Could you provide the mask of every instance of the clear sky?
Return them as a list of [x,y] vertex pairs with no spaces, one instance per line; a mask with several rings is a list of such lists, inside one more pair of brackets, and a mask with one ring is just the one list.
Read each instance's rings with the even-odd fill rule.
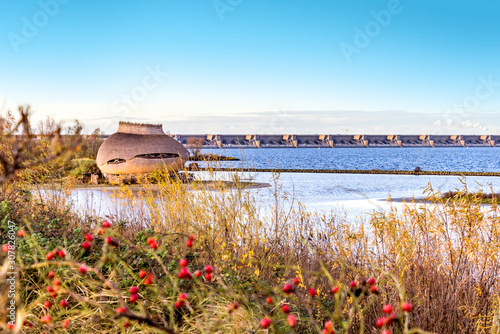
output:
[[109,133],[115,131],[119,120],[161,123],[171,133],[365,133],[500,134],[500,2],[496,0],[461,1],[439,0],[180,0],[119,1],[85,0],[1,1],[0,10],[0,102],[4,111],[20,104],[31,104],[38,120],[49,115],[61,120],[79,119],[90,132],[97,126]]

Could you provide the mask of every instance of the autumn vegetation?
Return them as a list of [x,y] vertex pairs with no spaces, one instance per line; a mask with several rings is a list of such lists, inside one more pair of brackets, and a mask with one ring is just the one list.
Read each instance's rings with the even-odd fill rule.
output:
[[[143,184],[137,192],[124,184],[111,195],[117,201],[116,211],[105,218],[72,210],[71,178],[56,178],[81,144],[79,129],[65,130],[58,126],[47,132],[46,138],[32,139],[27,113],[26,120],[18,124],[14,117],[2,120],[2,182],[0,186],[0,229],[3,245],[13,225],[16,233],[15,262],[15,287],[16,323],[8,323],[9,286],[6,280],[9,272],[9,247],[2,247],[0,277],[0,329],[7,333],[328,333],[500,333],[500,227],[496,199],[486,208],[478,197],[469,196],[466,184],[450,198],[444,198],[430,186],[426,191],[430,204],[425,206],[409,203],[402,210],[373,214],[368,221],[348,221],[340,214],[312,213],[281,191],[278,173],[274,177],[272,203],[261,203],[254,193],[237,186],[229,188],[221,181],[217,192],[199,185],[195,189],[165,176],[155,185]],[[61,131],[70,131],[70,142],[57,137]],[[19,141],[24,141],[24,149],[19,154]]]

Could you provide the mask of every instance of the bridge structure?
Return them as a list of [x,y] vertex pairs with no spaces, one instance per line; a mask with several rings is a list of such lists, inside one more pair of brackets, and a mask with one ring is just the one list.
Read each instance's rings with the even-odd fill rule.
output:
[[298,135],[290,134],[270,135],[248,134],[250,135],[200,134],[182,134],[180,135],[169,135],[186,146],[193,145],[193,142],[201,143],[203,148],[354,148],[399,147],[491,147],[500,146],[500,135],[342,135]]

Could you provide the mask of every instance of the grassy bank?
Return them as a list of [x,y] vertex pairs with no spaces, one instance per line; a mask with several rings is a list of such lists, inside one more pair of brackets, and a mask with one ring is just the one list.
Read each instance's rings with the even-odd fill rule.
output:
[[[500,232],[497,219],[482,211],[480,201],[465,196],[455,201],[446,201],[429,189],[429,201],[441,204],[420,209],[407,204],[400,217],[394,212],[374,215],[366,225],[345,221],[339,216],[312,214],[300,206],[292,209],[290,199],[280,192],[280,182],[277,174],[273,203],[261,203],[243,188],[224,188],[225,192],[215,192],[199,183],[197,192],[187,191],[181,183],[163,183],[134,193],[124,185],[114,195],[116,199],[130,201],[130,210],[135,212],[134,218],[126,221],[124,212],[111,218],[109,227],[100,219],[75,215],[69,211],[66,184],[53,184],[41,199],[37,197],[37,187],[26,183],[3,185],[0,213],[2,236],[23,230],[22,237],[16,236],[15,262],[18,278],[15,284],[19,326],[25,333],[54,332],[86,333],[90,331],[106,333],[126,332],[137,333],[241,333],[255,331],[261,333],[321,333],[331,323],[337,333],[381,333],[384,328],[392,333],[494,333],[498,332]],[[1,305],[9,305],[7,275],[5,269],[1,274]],[[6,332],[7,311],[3,308],[0,318]],[[272,213],[264,216],[258,213],[267,204]],[[403,302],[412,304],[411,312],[402,311]],[[1,253],[6,268],[9,253]],[[383,305],[391,305],[393,310],[383,313]],[[180,259],[187,259],[186,269],[182,269]],[[64,257],[55,254],[53,250],[64,251]],[[494,214],[497,209],[494,205],[489,211]]]

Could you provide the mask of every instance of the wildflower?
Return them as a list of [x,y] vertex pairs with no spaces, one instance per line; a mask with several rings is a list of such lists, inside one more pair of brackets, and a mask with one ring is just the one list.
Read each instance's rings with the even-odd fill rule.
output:
[[260,327],[265,329],[269,327],[271,323],[271,320],[268,318],[267,317],[263,318],[260,322]]
[[289,326],[294,327],[296,324],[296,317],[294,315],[290,314],[287,318],[287,323],[288,321]]

